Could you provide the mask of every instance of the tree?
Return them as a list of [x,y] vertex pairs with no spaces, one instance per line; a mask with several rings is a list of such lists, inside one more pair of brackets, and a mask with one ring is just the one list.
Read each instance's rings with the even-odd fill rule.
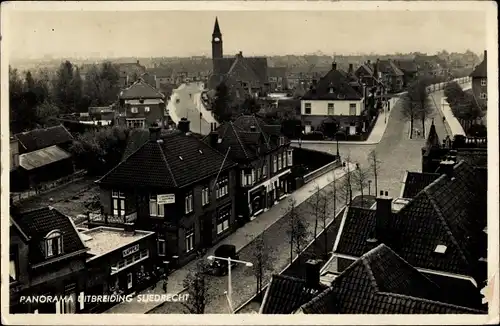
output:
[[45,101],[37,106],[36,108],[36,112],[37,122],[39,124],[43,127],[48,127],[53,125],[55,121],[51,118],[57,117],[59,113],[59,108],[52,103]]
[[187,294],[189,294],[187,302],[182,303],[185,308],[192,314],[204,314],[205,310],[209,297],[209,288],[208,284],[207,275],[205,272],[206,265],[200,259],[197,263],[194,269],[188,273],[183,281],[183,285],[187,290]]
[[290,249],[290,263],[294,262],[293,261],[293,255],[294,253],[299,256],[307,244],[309,234],[308,227],[308,223],[303,217],[298,210],[295,199],[291,198],[290,197],[289,202],[288,211],[287,211],[289,226],[287,232],[289,237]]
[[70,84],[70,93],[72,97],[72,101],[73,109],[79,112],[84,111],[87,111],[88,108],[84,108],[82,111],[81,104],[82,104],[83,90],[83,82],[81,77],[80,72],[78,67],[76,67],[74,71],[73,77]]
[[420,78],[414,83],[410,85],[407,92],[403,98],[404,108],[403,112],[406,118],[410,120],[410,126],[411,130],[410,137],[411,139],[413,136],[413,129],[414,119],[420,119],[422,123],[422,130],[424,138],[425,136],[425,122],[428,117],[434,110],[433,106],[429,97],[428,88],[429,84],[429,80],[425,78]]
[[10,128],[11,132],[16,133],[33,129],[36,125],[36,114],[35,107],[37,106],[38,102],[36,95],[32,90],[26,90],[24,83],[19,74],[17,69],[14,69],[9,66],[9,98],[10,120]]
[[267,271],[271,271],[273,266],[273,262],[272,251],[270,247],[266,245],[266,239],[264,238],[264,234],[260,234],[254,241],[255,246],[251,253],[251,257],[253,262],[253,268],[254,274],[256,278],[256,294],[261,296],[263,287],[263,279]]
[[82,100],[82,105],[90,105],[99,106],[108,105],[114,102],[117,98],[120,87],[119,81],[120,77],[117,67],[110,62],[105,62],[100,66],[94,65],[90,66],[87,72],[85,80],[83,84],[84,94]]
[[25,91],[33,91],[35,87],[35,81],[32,75],[31,71],[28,70],[25,75],[25,80],[24,85]]
[[369,177],[368,171],[364,169],[358,165],[356,169],[353,171],[352,176],[353,183],[356,188],[360,191],[361,197],[362,206],[363,208],[365,204],[364,199],[364,189],[367,187],[368,183],[368,175]]
[[232,113],[230,108],[231,104],[231,98],[229,93],[229,89],[226,84],[223,82],[218,85],[216,89],[216,93],[213,108],[213,112],[216,119],[221,123],[226,122],[231,120]]
[[378,159],[378,155],[375,149],[369,153],[369,156],[370,168],[374,177],[375,185],[374,183],[375,191],[376,196],[378,193],[378,177],[380,170],[381,164],[382,162]]
[[70,61],[62,62],[59,68],[56,73],[56,76],[53,82],[54,86],[54,96],[55,104],[59,107],[61,111],[65,113],[69,113],[73,112],[75,105],[75,97],[73,83],[74,70],[73,65]]
[[352,200],[353,195],[352,190],[353,180],[351,165],[352,164],[351,160],[350,155],[348,155],[344,158],[345,168],[345,174],[343,179],[339,186],[339,191],[341,196],[345,199],[345,203],[346,205],[350,205]]

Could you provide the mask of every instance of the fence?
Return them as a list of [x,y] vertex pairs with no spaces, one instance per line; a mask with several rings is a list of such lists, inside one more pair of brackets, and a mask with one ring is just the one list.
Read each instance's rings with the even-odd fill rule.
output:
[[304,178],[304,183],[307,183],[331,171],[340,166],[341,164],[340,160],[336,159],[336,160],[321,167],[305,175],[304,174],[303,180]]
[[12,198],[13,202],[18,202],[24,200],[46,193],[55,189],[62,186],[80,179],[84,177],[87,172],[86,170],[80,170],[68,176],[52,181],[44,183],[37,185],[33,188],[26,191],[20,192],[14,192],[10,194],[11,198]]

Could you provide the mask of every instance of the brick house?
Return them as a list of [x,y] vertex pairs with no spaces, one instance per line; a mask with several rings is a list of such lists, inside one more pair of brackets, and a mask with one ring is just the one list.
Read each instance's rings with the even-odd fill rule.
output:
[[377,77],[387,88],[388,92],[395,93],[401,92],[403,90],[404,80],[404,73],[398,67],[395,62],[391,59],[383,60],[378,59],[373,65],[373,75]]
[[120,87],[126,87],[137,81],[140,76],[146,72],[146,67],[140,64],[139,60],[135,61],[137,62],[131,63],[120,63],[116,64],[119,74]]
[[236,213],[240,221],[244,223],[257,217],[257,215],[273,206],[278,201],[282,199],[292,191],[290,176],[293,163],[293,154],[289,140],[281,134],[281,127],[277,125],[268,125],[263,121],[255,116],[239,116],[234,122],[225,123],[209,134],[204,140],[211,146],[227,156],[234,162],[238,164],[236,170],[236,198],[237,206]]
[[476,67],[470,75],[472,79],[472,91],[475,99],[482,109],[486,111],[487,103],[487,52],[485,49],[483,61]]
[[135,83],[121,91],[119,95],[119,123],[131,128],[146,128],[155,123],[161,126],[166,125],[168,119],[165,110],[165,95],[141,79],[138,79]]
[[313,84],[307,92],[301,99],[301,110],[300,112],[302,123],[305,129],[304,133],[308,134],[321,128],[323,123],[329,119],[333,119],[335,123],[337,130],[346,130],[348,134],[352,135],[363,131],[365,124],[365,99],[366,88],[353,73],[347,73],[341,70],[337,69],[337,64],[334,62],[330,71],[318,81],[314,81]]
[[100,198],[102,209],[101,220],[107,220],[107,224],[114,223],[131,223],[135,229],[150,230],[157,232],[158,255],[161,260],[166,261],[175,266],[182,265],[194,257],[197,250],[203,247],[209,247],[232,232],[236,226],[234,222],[235,200],[234,186],[236,179],[233,162],[189,132],[189,121],[183,121],[183,125],[179,125],[179,131],[162,136],[159,127],[150,127],[150,140],[143,144],[107,174],[97,181],[101,189]]
[[[45,313],[68,314],[80,312],[81,308],[76,298],[85,290],[86,273],[85,262],[87,250],[82,242],[74,225],[70,218],[50,207],[46,207],[23,212],[11,210],[10,229],[10,313]],[[29,295],[66,296],[72,297],[74,300],[59,301],[40,303],[24,301],[20,303],[20,296],[31,296]]]

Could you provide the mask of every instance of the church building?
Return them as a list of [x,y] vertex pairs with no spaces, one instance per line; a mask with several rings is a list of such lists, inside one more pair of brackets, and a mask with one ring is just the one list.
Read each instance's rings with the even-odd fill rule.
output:
[[241,51],[233,57],[224,57],[223,50],[223,45],[222,34],[216,17],[214,28],[212,35],[212,53],[213,71],[208,83],[209,89],[215,89],[220,83],[224,82],[228,86],[240,92],[248,92],[253,95],[255,95],[265,90],[268,84],[268,66],[266,57],[244,57]]

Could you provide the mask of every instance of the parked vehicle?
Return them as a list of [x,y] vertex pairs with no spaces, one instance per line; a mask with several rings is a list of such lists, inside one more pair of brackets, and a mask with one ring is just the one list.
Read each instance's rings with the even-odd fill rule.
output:
[[[214,259],[209,266],[208,270],[210,274],[218,276],[227,275],[228,271],[228,261],[220,259]],[[214,251],[214,256],[224,258],[229,258],[233,259],[238,260],[239,258],[236,252],[236,247],[233,245],[221,245]],[[232,263],[231,269],[233,268],[238,264]]]

